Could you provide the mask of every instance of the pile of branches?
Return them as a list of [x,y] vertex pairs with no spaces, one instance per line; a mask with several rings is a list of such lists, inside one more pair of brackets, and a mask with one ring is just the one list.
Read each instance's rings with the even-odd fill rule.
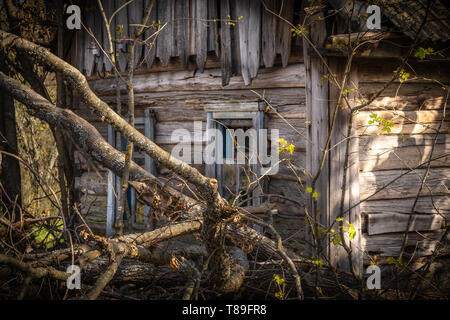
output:
[[[171,298],[198,299],[230,295],[242,295],[248,289],[260,292],[258,298],[270,296],[270,286],[276,284],[279,298],[294,297],[300,299],[311,297],[333,297],[357,299],[363,297],[365,284],[353,275],[326,265],[318,266],[316,262],[286,249],[280,236],[273,226],[255,218],[242,208],[232,206],[217,193],[217,181],[204,176],[196,169],[173,157],[139,132],[92,92],[85,77],[76,69],[41,46],[0,29],[0,48],[8,53],[23,55],[50,71],[61,75],[69,86],[92,111],[156,161],[195,188],[195,197],[188,196],[146,171],[110,145],[91,124],[68,109],[58,107],[33,89],[10,76],[0,72],[0,87],[25,106],[30,114],[46,122],[56,131],[64,132],[83,153],[119,176],[127,173],[130,185],[134,187],[143,203],[167,211],[176,204],[177,210],[182,212],[180,219],[155,230],[107,238],[92,234],[87,226],[70,226],[66,221],[76,221],[66,216],[56,193],[51,194],[59,210],[63,228],[55,233],[55,239],[64,239],[65,248],[56,248],[52,251],[20,245],[30,240],[26,228],[42,221],[1,219],[0,223],[5,226],[0,256],[0,293],[5,298],[33,298],[45,296],[56,299],[141,298]],[[84,276],[79,290],[69,290],[67,284],[73,280],[73,274],[66,267],[77,265]],[[199,232],[198,241],[190,245],[167,245],[178,237]],[[254,223],[264,227],[272,235],[272,239],[253,229]],[[135,285],[133,293],[123,287]],[[1,156],[15,156],[4,152]]]

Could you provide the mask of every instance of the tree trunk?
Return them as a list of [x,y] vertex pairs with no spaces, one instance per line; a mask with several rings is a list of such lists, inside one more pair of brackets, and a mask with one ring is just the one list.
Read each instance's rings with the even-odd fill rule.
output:
[[[17,211],[17,210],[21,204],[21,176],[19,163],[17,159],[0,154],[0,183],[4,186],[0,190],[1,200],[7,207],[6,209],[12,214],[12,210]],[[15,154],[18,154],[18,150],[16,130],[16,124],[14,100],[7,91],[0,89],[0,150]],[[0,52],[0,71],[7,72],[7,66],[4,64],[5,58],[2,52]],[[15,215],[15,222],[19,219],[19,215]]]

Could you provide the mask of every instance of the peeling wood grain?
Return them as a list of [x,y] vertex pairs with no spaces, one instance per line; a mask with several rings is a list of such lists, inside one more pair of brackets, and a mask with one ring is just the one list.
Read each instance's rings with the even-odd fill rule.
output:
[[[422,180],[426,171],[425,169],[419,169],[404,176],[382,190],[382,188],[404,172],[400,170],[393,170],[370,172],[364,172],[360,173],[361,199],[363,199],[374,194],[377,190],[381,190],[374,196],[370,200],[392,199],[396,199],[414,197],[417,195]],[[434,195],[450,195],[450,168],[431,168],[423,189],[421,195],[425,196]]]
[[[116,44],[116,46],[118,53],[116,56],[119,69],[122,72],[126,70],[128,58],[128,42],[129,36],[127,7],[123,7],[116,15],[116,26],[123,25],[122,33],[115,32],[113,38],[120,40]],[[126,0],[115,0],[115,8],[119,8],[128,1]]]
[[102,32],[103,19],[99,11],[98,7],[93,6],[95,9],[93,15],[94,13],[94,24],[93,29],[94,35],[96,40],[93,39],[95,46],[97,49],[97,53],[95,56],[95,60],[96,70],[94,71],[98,72],[103,73],[104,68],[104,64],[103,63],[104,59],[103,57],[104,55],[100,47],[102,44],[103,37]]
[[176,3],[175,13],[176,19],[176,38],[178,54],[184,69],[187,69],[189,56],[190,36],[190,0],[177,0]]
[[221,35],[220,39],[221,49],[221,60],[222,82],[222,86],[228,85],[231,77],[232,71],[232,50],[231,33],[230,26],[227,20],[231,13],[229,0],[220,0],[221,24]]
[[[435,133],[443,116],[442,112],[435,110],[431,110],[429,111],[399,111],[391,112],[385,111],[375,112],[378,116],[394,123],[393,127],[390,128],[390,132],[383,130],[383,126],[378,123],[369,124],[370,116],[373,112],[363,111],[356,116],[355,123],[358,135],[385,134],[418,134]],[[450,114],[444,121],[441,128],[441,133],[447,133],[450,128]]]
[[[401,198],[403,199],[381,200],[366,201],[361,204],[361,211],[368,214],[375,213],[391,213],[410,214],[415,198]],[[450,197],[446,196],[436,196],[430,197],[420,197],[415,208],[415,213],[420,214],[437,214],[450,215]]]
[[261,7],[261,1],[250,1],[249,12],[248,39],[248,66],[249,74],[252,79],[257,76],[261,58],[261,22],[262,18]]
[[163,66],[166,67],[169,63],[172,52],[173,42],[174,42],[173,35],[173,16],[174,0],[158,0],[158,20],[161,25],[166,24],[163,30],[159,34],[157,38],[156,56],[161,60]]
[[218,58],[220,54],[218,36],[218,25],[217,21],[216,21],[218,17],[217,6],[217,2],[214,0],[209,0],[207,1],[208,5],[208,26],[207,30],[208,46],[208,51],[213,51],[215,54]]
[[[277,31],[276,43],[277,53],[281,54],[283,67],[287,66],[290,53],[291,49],[292,38],[291,31],[292,26],[285,21],[278,18],[277,21]],[[280,2],[284,4],[280,15],[286,20],[293,24],[294,6],[294,0],[284,0]],[[313,26],[314,28],[317,26]]]
[[207,55],[207,27],[208,9],[207,0],[191,0],[194,7],[194,12],[193,21],[195,25],[195,40],[196,60],[199,71],[203,73],[206,61]]
[[[105,23],[102,19],[102,33],[103,37],[102,46],[105,51],[109,54],[110,50],[108,36]],[[101,1],[108,21],[112,15],[114,11],[114,1]],[[111,72],[113,68],[110,61],[111,57],[108,58],[103,55],[104,68],[105,72]],[[116,18],[111,20],[110,28],[111,38],[114,39],[115,35],[116,22]],[[113,47],[112,49],[114,50],[114,43],[112,43]]]
[[417,231],[433,231],[441,229],[445,219],[441,216],[436,214],[432,215],[412,215],[412,216],[405,214],[391,214],[388,213],[384,214],[368,214],[368,234],[371,235],[401,232],[405,232],[407,228],[411,216],[411,221],[409,225],[408,232]]
[[[95,44],[95,40],[89,35],[87,31],[83,29],[84,37],[84,66],[83,66],[85,71],[88,76],[92,75],[93,71],[94,71],[95,57],[93,53],[93,49]],[[92,10],[87,12],[86,17],[86,23],[85,25],[87,29],[93,31],[95,23],[95,14]]]
[[[277,52],[276,51],[276,41],[275,36],[277,32],[277,18],[263,7],[262,26],[262,54],[264,62],[265,67],[273,67],[275,60]],[[275,11],[277,6],[277,0],[266,0],[265,4],[269,10]]]
[[[228,86],[222,87],[221,69],[209,69],[205,73],[195,73],[191,71],[177,71],[161,73],[151,73],[135,75],[133,82],[135,93],[152,92],[195,90],[222,90],[243,89],[245,85],[243,79],[239,76],[232,77]],[[305,73],[303,64],[293,64],[284,69],[274,68],[262,69],[252,83],[246,89],[267,89],[275,87],[284,88],[301,88],[305,86]],[[110,95],[115,93],[115,83],[114,79],[109,78],[90,81],[91,89],[99,95]],[[123,92],[125,92],[125,86],[121,84]]]
[[244,80],[244,85],[249,85],[251,82],[251,78],[249,68],[248,54],[249,50],[249,27],[250,13],[250,0],[240,0],[236,2],[236,14],[235,19],[238,19],[240,17],[244,17],[237,23],[237,27],[239,32],[239,43],[239,48],[240,56],[241,74]]
[[[143,0],[139,1],[135,1],[131,3],[131,4],[127,6],[129,23],[130,24],[129,29],[129,33],[131,37],[134,34],[138,28],[138,27],[131,25],[134,24],[141,25],[143,17],[143,13],[146,8],[143,7]],[[142,54],[143,48],[140,42],[142,41],[142,36],[138,38],[138,42],[135,47],[134,62],[134,67],[137,67],[141,61]]]
[[[156,38],[151,38],[145,43],[144,50],[144,57],[146,62],[147,68],[151,68],[154,62],[156,55]],[[153,8],[148,21],[148,24],[152,24],[153,22],[157,23],[158,1],[155,1]],[[144,33],[145,40],[149,38],[157,30],[153,28],[147,28]],[[145,0],[145,8],[148,7],[152,0]]]
[[[413,168],[422,163],[428,161],[432,147],[434,135],[430,134],[426,135],[411,135],[407,136],[393,135],[367,136],[360,137],[360,170],[364,172],[370,171],[381,170],[404,169]],[[448,154],[447,156],[431,162],[432,167],[450,166],[450,134],[440,134],[433,153],[433,157]]]
[[[400,254],[404,233],[399,234],[388,234],[368,236],[365,237],[365,242],[363,247],[365,251],[371,254],[375,254],[382,257],[396,257]],[[436,246],[437,242],[442,236],[444,232],[432,232],[423,234],[411,233],[408,237],[405,248],[405,252],[409,253],[409,255],[413,254],[416,257],[431,255]]]

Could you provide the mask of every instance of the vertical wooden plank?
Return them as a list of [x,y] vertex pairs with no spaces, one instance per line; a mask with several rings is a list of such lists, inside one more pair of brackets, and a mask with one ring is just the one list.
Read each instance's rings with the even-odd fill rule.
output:
[[[265,145],[262,140],[262,132],[263,126],[264,112],[257,112],[256,116],[253,119],[253,127],[256,131],[256,138],[257,136],[256,142],[258,151]],[[263,181],[260,180],[257,185],[257,186],[253,191],[253,206],[257,206],[262,203],[262,199],[260,196],[262,193]],[[252,166],[252,171],[254,172],[255,176],[254,176],[257,181],[261,176],[261,164],[258,159],[258,162]],[[258,157],[259,155],[258,153],[254,156]]]
[[[105,23],[102,19],[102,32],[103,38],[102,45],[104,50],[105,50],[108,54],[110,50],[108,36]],[[112,1],[106,0],[108,1],[102,1],[102,3],[107,19],[109,20],[114,11],[114,2]],[[110,56],[109,59],[103,54],[104,67],[104,71],[107,72],[111,72],[113,68],[110,61]],[[116,24],[115,26],[115,21],[116,19],[114,18],[111,23],[110,27],[110,31],[112,39],[114,39],[116,35],[115,30]],[[114,46],[114,42],[113,44],[113,48]]]
[[[154,28],[147,28],[144,34],[144,40],[146,40],[144,47],[144,55],[148,69],[152,67],[156,54],[156,38],[148,38],[157,30]],[[158,1],[155,1],[152,11],[149,18],[148,25],[151,25],[154,21],[155,25],[157,23]],[[152,0],[145,0],[145,8],[148,7]]]
[[[145,125],[144,132],[145,136],[149,138],[151,141],[155,141],[155,115],[154,110],[148,108],[143,112],[145,112],[144,127]],[[153,174],[155,174],[156,170],[156,168],[154,160],[147,154],[145,154],[145,169],[149,172]]]
[[256,77],[258,72],[260,63],[261,55],[261,20],[262,16],[261,11],[261,2],[252,0],[249,5],[248,30],[248,66],[249,74],[252,79]]
[[172,57],[174,57],[178,56],[177,34],[177,30],[176,17],[175,12],[176,14],[176,0],[172,0],[170,7],[170,24],[172,25],[171,34],[172,40],[171,49],[170,53]]
[[217,5],[217,4],[216,0],[208,0],[208,26],[207,30],[208,46],[207,50],[210,51],[214,51],[216,55],[216,57],[220,57],[219,56],[218,29],[216,19],[218,18]]
[[[94,68],[95,58],[94,52],[95,46],[95,40],[90,36],[86,30],[83,30],[84,36],[84,69],[87,76],[91,76],[93,72]],[[94,16],[95,14],[93,10],[87,10],[86,15],[85,21],[85,25],[87,29],[93,32],[94,28],[95,20]]]
[[95,59],[96,71],[102,73],[104,69],[103,62],[103,52],[102,52],[100,47],[102,44],[103,38],[102,31],[103,19],[98,7],[94,5],[94,10],[93,8],[94,14],[94,34],[96,41],[94,39],[95,53]]
[[207,0],[193,0],[195,7],[194,15],[195,31],[195,39],[196,59],[197,65],[200,72],[203,72],[207,57],[207,21],[208,13]]
[[[257,158],[257,163],[251,165],[252,170],[254,174],[250,176],[254,179],[258,181],[256,187],[251,194],[253,198],[252,203],[253,206],[259,206],[262,202],[262,198],[260,197],[262,193],[263,181],[259,180],[261,174],[261,170],[260,163],[258,159],[259,153],[258,155],[258,151],[262,147],[261,134],[261,130],[263,127],[263,122],[264,116],[263,112],[258,112],[252,119],[253,124],[253,128],[256,132],[256,148],[257,150],[255,155]],[[265,231],[263,227],[255,224],[253,227],[256,231],[261,232]]]
[[74,65],[79,71],[83,73],[84,67],[85,54],[87,50],[85,47],[85,41],[84,37],[85,37],[86,32],[83,27],[81,30],[77,30],[76,33],[76,38],[75,36],[76,42],[72,43],[73,48],[71,49],[74,57],[73,61],[75,62]]
[[190,36],[190,23],[189,16],[190,18],[189,0],[177,0],[176,3],[176,37],[177,43],[178,55],[184,68],[187,69],[189,56]]
[[135,215],[136,209],[136,191],[134,188],[130,187],[130,204],[129,202],[130,210],[130,218],[129,216],[130,221],[130,225],[133,226],[136,222],[136,213]]
[[[336,121],[332,136],[331,145],[337,145],[330,152],[330,172],[334,173],[330,175],[329,188],[330,192],[329,205],[329,222],[332,223],[340,214],[340,209],[343,184],[343,176],[344,169],[347,165],[347,169],[344,206],[344,212],[359,202],[359,138],[351,138],[349,148],[349,154],[348,163],[345,163],[346,143],[344,140],[348,138],[348,125],[350,118],[350,110],[345,106],[339,105]],[[362,275],[362,260],[363,254],[361,250],[361,223],[359,205],[343,215],[344,221],[348,221],[356,227],[356,235],[352,240],[346,239],[346,242],[352,250],[352,262],[356,274]],[[342,270],[350,271],[350,265],[347,253],[341,245],[335,245],[330,242],[330,262],[336,267]],[[344,73],[345,59],[334,58],[329,61],[330,68],[337,76],[340,83]],[[334,112],[338,102],[339,90],[334,84],[329,83],[330,93],[330,115]],[[353,66],[349,76],[347,87],[353,89],[357,92],[358,86],[358,74],[357,67]],[[355,94],[349,94],[350,103],[354,99]],[[356,134],[354,127],[349,137],[354,137]]]
[[[262,26],[262,52],[265,68],[273,67],[275,61],[276,55],[276,44],[275,35],[277,32],[277,17],[273,14],[268,11],[263,7]],[[266,0],[265,3],[268,10],[276,11],[277,5],[276,6],[277,0]]]
[[[232,60],[231,71],[232,69],[232,74],[239,74],[241,69],[240,46],[239,32],[239,28],[235,26],[231,30],[231,42]],[[231,15],[230,15],[232,19],[236,19],[239,16],[237,12],[237,3],[242,0],[229,0]]]
[[223,153],[223,147],[224,137],[223,132],[224,127],[220,124],[216,123],[217,134],[215,138],[215,147],[216,145],[215,152],[215,171],[216,177],[218,184],[218,190],[219,194],[223,195],[223,164],[222,166],[224,154]]
[[229,0],[220,0],[221,24],[221,62],[222,82],[222,86],[228,85],[231,77],[232,70],[232,61],[231,38],[230,24],[227,22],[228,16],[231,16],[231,13]]
[[[115,186],[115,190],[116,210],[116,215],[115,219],[117,219],[117,215],[122,213],[123,210],[122,205],[122,194],[121,190],[122,190],[121,180],[121,176],[116,176]],[[116,132],[116,149],[123,152],[126,149],[123,146],[122,140],[124,139],[119,132]]]
[[[334,173],[330,175],[329,188],[329,222],[332,223],[339,217],[342,193],[342,189],[344,184],[343,178],[345,159],[346,142],[340,143],[346,139],[347,135],[347,126],[350,116],[348,108],[344,108],[340,105],[338,105],[339,89],[331,80],[328,83],[330,94],[330,116],[334,113],[336,107],[338,108],[338,112],[331,140],[331,145],[336,147],[331,150],[329,154],[330,162],[330,172]],[[341,244],[335,245],[330,242],[330,261],[333,266],[343,270],[349,270],[349,263],[346,252]],[[345,60],[337,58],[330,58],[329,65],[333,73],[337,75],[337,81],[341,83],[343,76]],[[344,211],[348,210],[349,206],[348,197],[348,179],[346,176],[346,189],[344,207]],[[350,221],[348,212],[342,218],[346,221]],[[338,230],[339,223],[337,222],[334,229]]]
[[161,61],[163,66],[165,67],[169,64],[170,58],[172,52],[173,40],[173,30],[172,15],[171,15],[173,4],[173,0],[158,0],[158,20],[161,25],[167,24],[164,28],[159,34],[157,38],[157,46],[156,55]]
[[[213,131],[216,127],[216,123],[213,118],[212,116],[212,112],[208,112],[207,114],[206,135],[206,144],[207,146],[211,144],[213,140]],[[214,178],[216,177],[215,166],[215,154],[211,155],[207,152],[206,155],[205,174],[207,177]]]
[[[128,11],[129,23],[130,24],[129,29],[129,33],[131,37],[139,27],[130,25],[134,24],[142,24],[143,13],[144,9],[142,0],[134,0],[131,4],[127,6]],[[142,54],[142,50],[143,50],[142,46],[139,42],[142,41],[142,36],[138,38],[138,43],[135,45],[134,64],[135,69],[141,61]]]
[[[127,7],[123,7],[116,15],[116,26],[120,26],[122,32],[115,32],[116,36],[115,37],[118,41],[116,44],[117,52],[116,57],[118,66],[120,71],[125,71],[127,64],[128,44],[129,34]],[[119,8],[124,4],[128,2],[127,0],[115,0],[115,11]]]
[[241,74],[244,80],[244,85],[249,85],[251,82],[251,78],[249,68],[248,54],[249,48],[249,42],[248,35],[250,15],[250,0],[241,0],[236,2],[236,19],[242,16],[243,18],[237,23],[237,27],[239,31],[239,43],[238,41],[240,56]]
[[[350,222],[354,225],[357,232],[351,243],[352,255],[352,260],[354,268],[356,274],[362,276],[363,274],[363,255],[364,257],[362,246],[363,239],[360,208],[359,204],[360,200],[360,190],[359,167],[359,137],[357,137],[355,125],[354,124],[351,133],[352,139],[350,144],[349,167],[349,207],[355,207],[350,210],[349,217],[350,215]],[[358,104],[357,95],[359,84],[359,73],[357,64],[352,65],[349,87],[355,89],[355,93],[352,97],[354,106]]]
[[[326,83],[319,81],[326,73],[326,69],[319,58],[310,56],[308,51],[309,47],[308,41],[303,40],[306,77],[306,120],[310,122],[307,131],[307,135],[309,143],[307,143],[306,166],[308,172],[313,176],[317,175],[322,157],[322,151],[326,143],[329,126],[328,123],[328,88]],[[328,226],[328,187],[329,165],[327,160],[316,183],[315,192],[320,193],[318,200],[317,214],[319,223],[325,226]],[[323,46],[327,36],[325,22],[317,20],[317,14],[310,18],[310,21],[317,21],[309,27],[309,34],[312,42],[319,46]],[[310,193],[306,193],[306,206],[310,215],[314,217],[313,200]],[[328,243],[324,243],[325,254],[327,254]],[[312,181],[309,177],[307,184],[311,187]],[[312,255],[312,248],[307,248]],[[308,237],[309,232],[305,235]]]
[[[116,212],[115,208],[114,193],[113,189],[115,184],[115,176],[113,172],[109,170],[108,172],[107,191],[107,206],[106,229],[106,237],[112,237],[115,233],[114,229],[115,213]],[[108,142],[111,146],[115,147],[115,133],[113,127],[110,125],[108,125]]]
[[[144,112],[145,112],[144,125],[144,135],[152,141],[155,141],[155,115],[154,110],[150,109],[151,108],[146,108]],[[149,172],[154,175],[156,175],[156,168],[155,164],[154,159],[147,154],[145,154],[145,162],[144,166],[145,170]],[[149,215],[151,210],[150,206],[145,205],[144,210],[144,225],[147,225]],[[153,226],[149,226],[151,230]]]
[[[278,18],[277,21],[277,38],[276,36],[277,53],[281,54],[283,68],[287,66],[290,54],[292,38],[291,31],[292,26],[283,20]],[[294,0],[285,0],[280,2],[280,10],[281,8],[281,3],[283,6],[281,16],[288,21],[292,23],[293,22],[294,4]]]
[[[240,193],[240,175],[241,169],[239,165],[237,163],[236,166],[236,192],[235,190],[236,194],[237,197]],[[238,206],[240,202],[240,198],[238,198],[236,202],[236,206]]]

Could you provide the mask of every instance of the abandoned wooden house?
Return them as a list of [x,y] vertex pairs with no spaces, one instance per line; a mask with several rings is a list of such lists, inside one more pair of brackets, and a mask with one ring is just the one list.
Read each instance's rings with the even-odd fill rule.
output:
[[[257,148],[270,148],[274,142],[270,130],[277,129],[281,139],[294,146],[293,152],[281,151],[278,173],[264,175],[258,164],[250,166],[253,174],[248,174],[246,165],[211,164],[204,161],[193,165],[204,174],[217,179],[222,195],[232,202],[253,181],[258,181],[258,187],[241,199],[243,205],[258,209],[275,226],[291,249],[304,251],[303,239],[308,238],[304,209],[312,211],[311,177],[318,171],[336,105],[338,110],[327,157],[315,188],[322,226],[329,226],[339,217],[343,188],[345,193],[344,219],[356,227],[352,237],[353,261],[360,273],[374,258],[382,262],[399,255],[406,229],[410,227],[404,251],[410,257],[419,258],[431,254],[443,234],[450,215],[449,183],[450,179],[450,140],[448,112],[444,113],[450,65],[434,60],[411,56],[403,70],[396,70],[416,37],[437,51],[449,40],[448,9],[438,1],[430,10],[431,22],[421,26],[427,8],[418,1],[378,1],[381,8],[381,30],[367,30],[365,16],[368,4],[357,0],[358,9],[349,26],[344,9],[346,1],[329,1],[328,5],[310,7],[310,1],[277,0],[157,0],[149,21],[154,26],[147,29],[135,51],[136,72],[133,80],[136,112],[135,127],[170,153],[182,139],[173,139],[173,132],[182,128],[200,152],[210,138],[207,129],[216,128],[224,131],[220,143],[224,157],[235,148],[226,129],[269,129],[267,136],[258,136]],[[94,1],[81,11],[83,26],[71,44],[71,62],[88,77],[92,90],[111,106],[116,109],[116,81],[111,63],[104,53],[108,47],[108,40],[101,13]],[[112,235],[121,180],[106,169],[95,170],[81,152],[76,152],[76,188],[84,217],[95,232]],[[395,71],[403,73],[368,106],[354,115],[347,166],[345,157],[349,112],[338,103],[339,90],[330,78],[344,78],[347,55],[340,49],[345,42],[370,40],[353,58],[346,95],[355,106],[371,99],[392,77]],[[127,40],[150,0],[133,2],[117,13],[112,21],[118,69],[125,73],[127,64]],[[93,124],[112,145],[124,151],[126,144],[107,123],[98,118],[81,102],[74,106],[75,111]],[[150,228],[151,209],[140,203],[131,187],[128,196],[134,226]],[[159,177],[174,181],[169,170],[160,166],[139,150],[135,150],[133,160]],[[347,254],[342,247],[329,240],[326,248],[330,261],[341,268],[348,268]],[[108,18],[127,0],[103,1]],[[309,12],[305,33],[312,42],[306,42],[292,27],[304,24],[305,12]],[[127,117],[126,85],[120,81],[122,116]],[[429,162],[430,166],[426,183],[420,187]],[[346,183],[341,179],[347,167]],[[325,61],[333,72],[326,70]]]

